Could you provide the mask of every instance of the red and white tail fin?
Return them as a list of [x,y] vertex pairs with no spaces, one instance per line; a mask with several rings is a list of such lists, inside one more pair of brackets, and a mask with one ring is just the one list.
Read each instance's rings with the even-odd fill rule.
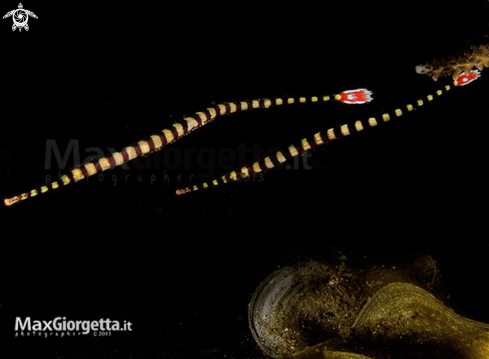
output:
[[467,75],[464,71],[454,82],[454,86],[463,86],[468,84],[474,81],[480,77],[480,72],[477,70],[471,70]]
[[341,102],[348,104],[362,104],[370,102],[373,100],[372,93],[371,91],[361,88],[363,89],[358,89],[345,91],[340,93],[341,94],[336,95],[335,99]]

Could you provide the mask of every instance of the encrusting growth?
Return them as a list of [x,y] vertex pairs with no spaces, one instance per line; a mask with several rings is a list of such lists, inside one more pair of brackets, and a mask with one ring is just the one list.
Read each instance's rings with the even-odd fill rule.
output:
[[489,66],[489,44],[485,45],[475,46],[471,46],[471,51],[465,53],[461,56],[457,57],[452,57],[447,60],[439,61],[435,60],[424,65],[416,66],[416,72],[420,74],[425,74],[431,77],[436,81],[441,77],[450,76],[455,80],[460,77],[463,73],[468,74],[474,69],[483,70],[484,68]]

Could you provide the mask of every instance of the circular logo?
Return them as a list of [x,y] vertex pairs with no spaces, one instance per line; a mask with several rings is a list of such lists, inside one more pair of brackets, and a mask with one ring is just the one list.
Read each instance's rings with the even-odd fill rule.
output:
[[13,21],[16,26],[19,27],[24,27],[27,23],[29,16],[25,10],[23,9],[19,9],[15,10],[12,17],[13,17]]

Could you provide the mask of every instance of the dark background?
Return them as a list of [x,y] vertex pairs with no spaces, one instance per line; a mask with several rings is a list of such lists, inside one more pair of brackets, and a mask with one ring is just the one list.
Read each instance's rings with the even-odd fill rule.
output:
[[[448,304],[460,314],[489,323],[487,300],[487,157],[488,83],[485,72],[477,82],[453,91],[421,110],[386,125],[317,150],[308,159],[311,169],[276,169],[257,181],[232,184],[178,198],[175,193],[193,175],[206,180],[335,124],[379,114],[420,98],[447,83],[416,74],[413,67],[433,59],[462,54],[472,44],[487,43],[489,8],[487,1],[467,1],[457,9],[443,1],[351,1],[345,2],[305,1],[294,3],[233,2],[227,1],[190,3],[112,2],[22,2],[40,18],[29,20],[30,31],[11,31],[12,19],[1,20],[2,66],[2,106],[0,134],[0,189],[5,197],[29,190],[58,175],[57,163],[45,169],[47,141],[55,140],[62,154],[71,140],[78,140],[82,159],[94,154],[84,150],[91,147],[118,150],[214,103],[257,98],[329,94],[364,86],[375,92],[373,104],[352,107],[337,103],[292,106],[226,116],[161,151],[201,151],[202,157],[172,166],[156,155],[96,177],[0,211],[0,314],[2,351],[12,344],[18,357],[75,358],[238,358],[263,357],[252,339],[247,322],[247,304],[260,281],[277,268],[307,258],[330,260],[345,255],[353,267],[367,260],[391,265],[417,254],[430,254],[441,265],[441,290],[449,297]],[[55,339],[14,338],[14,317],[45,320],[65,315],[69,320],[112,319],[132,321],[134,330],[107,338],[88,337]],[[239,145],[263,149],[239,158]],[[17,8],[17,1],[3,1],[1,13]],[[235,160],[222,161],[222,150],[235,155]]]

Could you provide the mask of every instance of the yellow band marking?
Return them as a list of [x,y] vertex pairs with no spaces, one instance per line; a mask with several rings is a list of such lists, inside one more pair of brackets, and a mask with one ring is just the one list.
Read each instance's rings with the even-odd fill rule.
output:
[[213,119],[217,116],[217,112],[216,112],[215,108],[211,107],[212,108],[207,108],[208,113],[209,112],[211,120],[212,119]]
[[103,172],[111,167],[109,162],[107,158],[105,157],[100,159],[99,158],[98,162]]
[[179,123],[175,123],[172,125],[176,130],[179,137],[180,137],[184,135],[184,131],[183,126]]
[[217,107],[219,108],[220,112],[221,115],[225,115],[227,112],[226,106],[222,104],[219,104]]
[[314,135],[314,139],[316,144],[318,145],[322,145],[324,142],[320,133],[319,132],[315,134]]
[[81,180],[85,178],[83,175],[82,171],[79,169],[73,169],[71,172],[74,180],[75,182]]
[[123,157],[120,152],[116,152],[112,154],[113,159],[114,158],[116,165],[117,166],[121,165],[125,162],[124,161]]
[[283,99],[281,98],[277,98],[275,101],[276,105],[282,105],[283,103]]
[[259,165],[259,162],[255,162],[252,166],[253,169],[255,173],[258,173],[262,171]]
[[345,136],[350,135],[349,129],[347,124],[341,126],[341,131],[344,137]]
[[[187,125],[188,131],[194,130],[193,129],[198,127],[198,123],[194,118],[190,117],[186,118],[185,119],[186,123],[187,121]],[[156,148],[162,147],[161,146],[161,140],[160,142],[160,146],[156,146]],[[153,138],[153,137],[154,136],[150,137]]]
[[317,96],[313,96],[312,98],[311,96],[311,102],[318,102],[318,100],[319,100]]
[[334,130],[335,129],[331,128],[327,130],[327,135],[328,139],[333,140],[337,139],[336,138],[334,131]]
[[384,113],[383,115],[382,113],[382,118],[384,122],[386,122],[390,120],[390,117],[388,113]]
[[269,108],[271,105],[272,104],[270,99],[265,99],[264,102],[264,106],[265,108]]
[[89,175],[90,176],[91,176],[97,173],[97,171],[95,165],[92,163],[88,163],[84,165]]
[[274,166],[270,158],[271,157],[266,157],[264,160],[265,166],[269,169],[275,168],[274,167]]
[[363,125],[361,121],[356,121],[355,123],[355,127],[358,132],[363,130],[364,129]]
[[167,129],[165,129],[162,131],[166,139],[167,144],[172,143],[174,141],[174,137],[171,131]]
[[282,163],[286,161],[286,159],[282,152],[280,151],[279,150],[276,154],[276,157],[280,163]]
[[128,161],[129,161],[137,157],[136,151],[135,150],[133,146],[129,146],[124,149],[126,152],[128,157]]
[[[162,147],[162,142],[160,137],[155,135],[153,135],[150,137],[154,144],[156,150]],[[190,122],[191,121],[187,121],[189,130],[191,129]],[[196,121],[192,119],[195,124],[197,125],[197,123]]]
[[295,146],[294,145],[290,145],[288,148],[289,152],[293,158],[299,154]]
[[305,139],[302,139],[301,144],[304,151],[310,150],[311,148],[311,147],[307,139],[303,138]]
[[407,107],[408,111],[412,111],[414,109],[413,105],[409,104],[405,107]]
[[61,180],[64,186],[65,185],[66,185],[70,183],[71,182],[70,178],[66,175],[63,175],[61,178]]
[[395,112],[396,116],[398,117],[402,116],[402,110],[400,109],[396,109]]
[[201,112],[197,112],[195,115],[199,117],[201,121],[202,124],[205,124],[207,121],[207,117],[205,113]]
[[241,175],[244,179],[245,178],[249,177],[249,171],[247,167],[242,167],[241,170]]
[[139,141],[138,144],[141,150],[142,155],[143,154],[146,154],[150,152],[149,142],[148,144],[148,142],[143,140],[144,141]]
[[377,126],[377,122],[375,118],[373,117],[372,117],[368,119],[368,122],[371,127],[373,127]]

